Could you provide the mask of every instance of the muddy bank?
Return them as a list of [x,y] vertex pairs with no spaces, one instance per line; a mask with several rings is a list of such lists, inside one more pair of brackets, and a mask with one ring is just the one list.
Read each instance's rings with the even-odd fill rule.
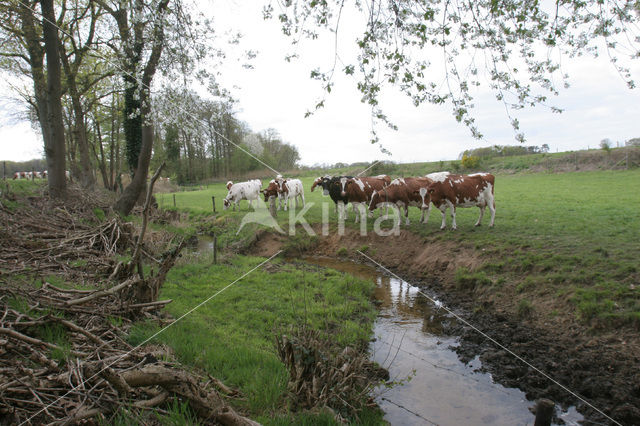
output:
[[[640,347],[638,334],[628,330],[618,330],[614,332],[593,331],[566,315],[553,316],[544,311],[544,305],[533,315],[523,317],[517,313],[516,298],[504,291],[498,294],[488,289],[463,288],[455,283],[455,271],[462,267],[473,271],[489,259],[480,250],[454,242],[427,240],[402,229],[399,236],[383,237],[373,234],[362,236],[355,230],[346,229],[343,237],[335,233],[320,238],[311,252],[319,255],[348,257],[361,262],[365,259],[356,252],[361,250],[414,285],[435,290],[447,306],[464,312],[465,319],[535,367],[550,376],[545,377],[504,350],[496,346],[469,327],[459,326],[455,333],[461,336],[461,345],[456,349],[463,362],[479,356],[485,367],[501,385],[523,389],[529,399],[549,398],[568,406],[575,405],[587,420],[607,424],[615,424],[595,409],[602,410],[605,415],[624,425],[640,425]],[[263,256],[271,255],[286,245],[288,237],[268,232],[259,235],[250,253]]]

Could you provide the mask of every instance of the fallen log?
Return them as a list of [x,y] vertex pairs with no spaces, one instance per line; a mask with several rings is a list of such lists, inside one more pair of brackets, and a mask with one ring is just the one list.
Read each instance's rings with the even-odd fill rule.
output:
[[207,390],[202,388],[195,377],[182,370],[177,370],[160,365],[150,364],[138,369],[124,371],[119,374],[130,387],[160,386],[167,391],[188,400],[190,405],[199,417],[207,419],[212,419],[224,425],[235,426],[255,426],[260,424],[239,414],[225,402],[215,390],[211,389]]

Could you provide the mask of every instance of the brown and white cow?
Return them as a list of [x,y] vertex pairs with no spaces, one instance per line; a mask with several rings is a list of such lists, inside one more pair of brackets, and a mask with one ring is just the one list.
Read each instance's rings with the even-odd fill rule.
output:
[[349,203],[352,203],[355,212],[357,208],[361,215],[356,214],[355,221],[357,223],[360,216],[364,214],[374,192],[382,189],[388,185],[389,181],[386,178],[374,177],[348,178],[344,177],[340,179],[341,192],[341,196],[347,199]]
[[370,212],[383,205],[387,204],[391,204],[404,209],[405,224],[409,226],[408,207],[412,206],[420,208],[422,213],[420,221],[423,222],[428,207],[424,205],[424,196],[426,195],[427,187],[434,181],[425,177],[408,177],[395,179],[387,186],[381,190],[375,191],[372,195],[369,207]]
[[469,175],[457,175],[451,174],[438,181],[435,181],[428,186],[425,202],[428,206],[430,211],[429,201],[442,211],[442,222],[441,229],[446,229],[446,209],[451,207],[452,225],[452,229],[457,229],[456,220],[456,207],[472,207],[476,206],[480,208],[480,215],[475,226],[480,226],[483,216],[485,208],[489,207],[491,214],[490,228],[494,226],[495,212],[494,186],[495,178],[492,174],[486,173],[478,173]]
[[302,203],[303,208],[305,205],[304,193],[303,186],[301,180],[297,179],[281,179],[283,180],[279,183],[280,189],[281,198],[284,202],[284,210],[287,211],[289,204],[289,199],[292,198],[295,202],[295,208],[298,209],[298,198],[300,198]]
[[268,184],[267,188],[262,190],[261,192],[263,193],[265,202],[268,202],[270,197],[278,197],[280,192],[278,183],[274,180],[271,180]]

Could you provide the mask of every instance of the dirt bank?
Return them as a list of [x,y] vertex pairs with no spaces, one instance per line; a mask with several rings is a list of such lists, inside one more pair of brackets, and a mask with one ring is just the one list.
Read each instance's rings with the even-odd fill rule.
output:
[[[365,261],[356,251],[362,251],[415,285],[433,288],[450,308],[462,312],[465,319],[532,365],[526,365],[470,328],[462,327],[453,331],[462,337],[458,353],[462,360],[468,360],[479,354],[485,368],[493,374],[497,382],[522,389],[530,399],[549,398],[566,406],[575,405],[588,420],[608,424],[615,424],[588,405],[591,404],[622,425],[640,425],[640,339],[637,332],[631,329],[593,330],[566,312],[556,313],[563,303],[552,293],[534,300],[535,312],[528,312],[519,308],[514,288],[505,285],[498,290],[490,286],[469,285],[456,278],[456,272],[460,267],[473,272],[490,259],[481,249],[449,241],[427,240],[403,229],[398,236],[383,237],[373,234],[362,236],[355,230],[347,228],[342,236],[334,232],[327,236],[320,236],[311,253],[330,256],[349,257],[357,261]],[[262,232],[250,250],[252,254],[267,256],[286,246],[288,237],[270,232]],[[550,378],[545,377],[530,366],[545,372]]]

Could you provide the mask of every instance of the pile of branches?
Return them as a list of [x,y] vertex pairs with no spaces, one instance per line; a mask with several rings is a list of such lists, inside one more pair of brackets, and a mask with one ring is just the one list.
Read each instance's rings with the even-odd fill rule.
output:
[[382,381],[389,378],[388,371],[369,360],[366,351],[359,352],[348,346],[339,351],[321,332],[303,327],[289,335],[276,336],[276,347],[281,360],[289,370],[288,390],[299,408],[311,410],[330,410],[338,422],[346,423],[350,420],[358,420],[358,414],[366,407],[377,407],[371,396],[371,390]]
[[[239,394],[215,379],[181,369],[166,348],[154,345],[131,346],[126,337],[133,321],[146,318],[160,325],[169,325],[172,321],[161,309],[172,300],[157,300],[161,286],[185,245],[184,240],[172,243],[157,255],[144,244],[153,183],[159,174],[159,169],[152,180],[142,214],[142,225],[137,227],[118,218],[97,220],[97,207],[89,203],[57,205],[41,197],[18,199],[15,207],[0,206],[0,298],[0,424],[62,424],[82,422],[97,417],[108,423],[122,411],[143,411],[153,409],[154,414],[163,413],[166,405],[175,399],[188,403],[194,413],[207,423],[242,425],[256,425],[253,421],[240,415],[227,404],[222,394],[232,397]],[[74,284],[60,286],[57,281]]]
[[[21,289],[9,289],[0,299],[0,424],[18,424],[24,422],[35,424],[53,423],[57,424],[76,423],[84,419],[99,416],[107,421],[120,410],[147,410],[153,408],[155,413],[164,413],[162,406],[173,397],[188,402],[194,413],[203,419],[224,424],[237,424],[255,425],[252,421],[236,413],[223,399],[220,392],[230,396],[239,394],[213,378],[206,378],[182,369],[176,363],[165,361],[173,357],[168,349],[157,345],[133,347],[124,338],[132,322],[119,316],[134,306],[120,306],[114,293],[95,298],[96,292],[60,289],[46,284],[42,289],[27,292]],[[143,306],[148,315],[162,304]],[[29,304],[19,310],[12,308],[16,301]],[[60,341],[53,344],[47,337],[57,336]]]

